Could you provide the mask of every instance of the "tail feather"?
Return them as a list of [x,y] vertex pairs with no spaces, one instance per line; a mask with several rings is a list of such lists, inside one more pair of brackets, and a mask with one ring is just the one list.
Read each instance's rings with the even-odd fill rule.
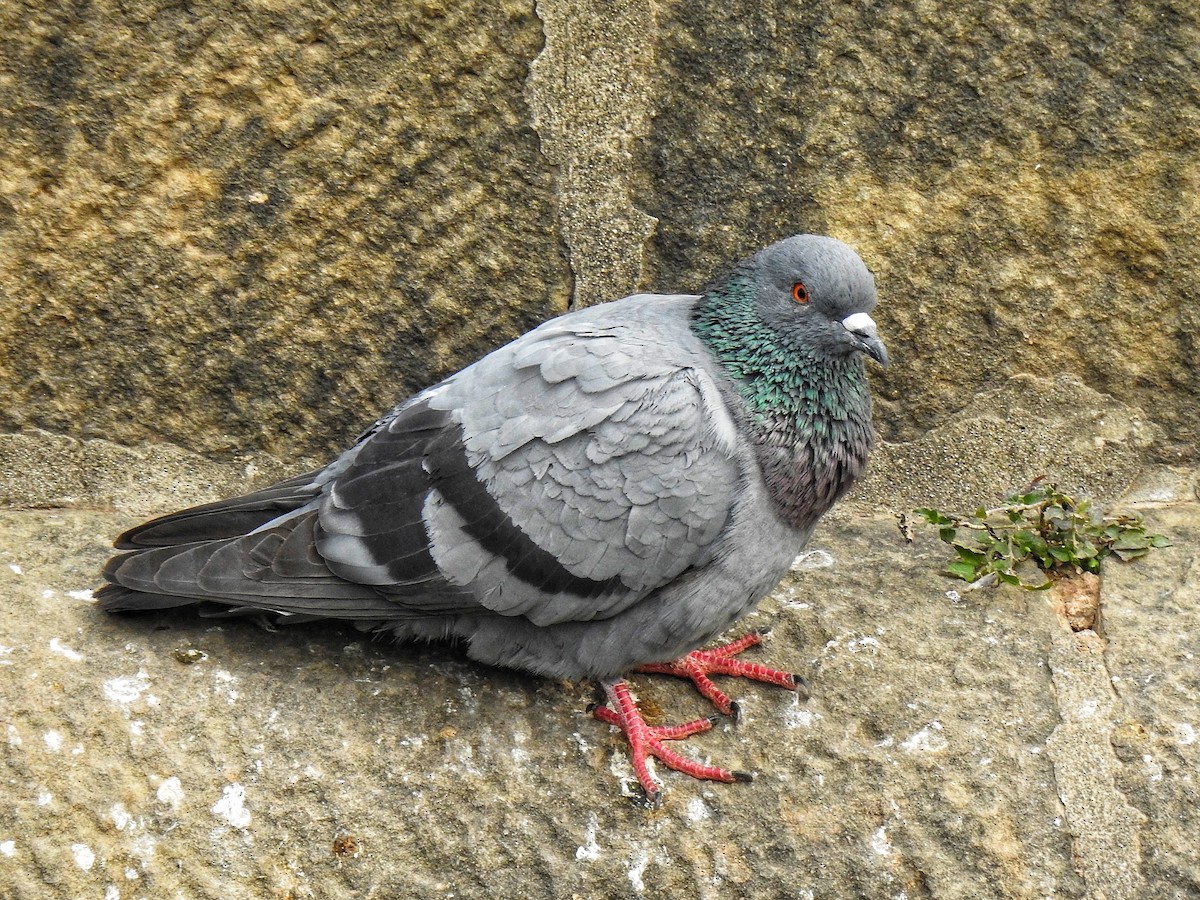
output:
[[312,483],[319,472],[313,471],[248,494],[201,505],[155,518],[128,530],[119,536],[113,545],[118,549],[127,550],[177,546],[196,542],[238,537],[259,528],[281,515],[296,510],[316,497],[319,489]]
[[166,595],[137,591],[115,583],[110,583],[97,590],[94,595],[98,606],[105,611],[113,613],[145,612],[190,606],[203,602],[196,598]]
[[[225,614],[262,612],[279,615],[286,621],[332,618],[380,623],[430,616],[430,609],[406,607],[400,599],[390,599],[372,586],[348,581],[334,574],[314,548],[313,531],[318,512],[310,510],[255,533],[170,546],[141,548],[115,556],[105,565],[104,576],[110,583],[95,593],[100,608],[113,613],[202,605],[205,613],[215,607]],[[446,593],[444,605],[436,605],[439,613],[470,608],[458,590],[445,583],[428,585],[430,594]]]

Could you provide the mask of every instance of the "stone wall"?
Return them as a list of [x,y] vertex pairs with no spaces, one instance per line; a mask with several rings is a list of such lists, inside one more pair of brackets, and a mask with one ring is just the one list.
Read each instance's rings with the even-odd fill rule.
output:
[[180,445],[200,453],[322,457],[342,446],[383,408],[556,312],[641,289],[697,290],[719,266],[791,231],[829,232],[854,244],[876,272],[883,297],[878,316],[895,363],[876,373],[879,430],[891,442],[917,441],[1014,376],[1067,374],[1160,427],[1154,449],[1195,455],[1200,387],[1196,184],[1200,175],[1197,9],[1180,1],[1096,5],[950,2],[658,3],[487,2],[189,4],[103,1],[65,5],[6,3],[0,11],[0,394],[0,428]]

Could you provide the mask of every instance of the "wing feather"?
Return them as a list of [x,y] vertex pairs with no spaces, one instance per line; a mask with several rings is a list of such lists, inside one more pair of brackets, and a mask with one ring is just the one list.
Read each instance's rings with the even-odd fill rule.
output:
[[381,623],[442,616],[525,616],[538,626],[615,616],[690,569],[702,567],[713,557],[732,512],[742,459],[731,415],[721,399],[716,366],[687,327],[692,298],[643,295],[556,319],[395,408],[329,467],[252,494],[168,516],[127,532],[124,545],[140,549],[111,561],[101,599],[110,609],[142,607],[213,601],[239,612],[257,608],[300,618],[327,616]]

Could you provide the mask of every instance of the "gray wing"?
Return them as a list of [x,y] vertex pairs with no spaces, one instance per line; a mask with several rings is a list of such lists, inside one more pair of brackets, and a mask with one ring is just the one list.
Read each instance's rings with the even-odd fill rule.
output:
[[701,351],[685,324],[689,298],[639,297],[556,319],[412,400],[364,443],[349,466],[330,484],[320,508],[317,548],[335,574],[376,587],[410,610],[446,600],[436,588],[448,587],[495,614],[525,616],[538,625],[610,617],[685,571],[706,563],[729,516],[738,483],[736,430]]
[[537,625],[610,617],[712,557],[739,488],[738,434],[709,368],[712,364],[686,325],[691,298],[640,296],[559,317],[415,397],[375,424],[353,448],[317,476],[160,519],[128,534],[125,546],[150,547],[112,560],[105,574],[112,583],[97,595],[108,610],[134,609],[210,600],[237,609],[264,609],[302,619],[332,617],[378,622],[470,615],[525,616]]

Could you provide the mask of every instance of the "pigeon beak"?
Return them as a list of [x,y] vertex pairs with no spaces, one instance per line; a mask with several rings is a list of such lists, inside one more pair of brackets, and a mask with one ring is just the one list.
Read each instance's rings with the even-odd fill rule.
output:
[[867,313],[859,312],[847,317],[840,322],[851,335],[853,345],[856,349],[866,353],[886,368],[889,362],[888,352],[878,336],[876,323]]

